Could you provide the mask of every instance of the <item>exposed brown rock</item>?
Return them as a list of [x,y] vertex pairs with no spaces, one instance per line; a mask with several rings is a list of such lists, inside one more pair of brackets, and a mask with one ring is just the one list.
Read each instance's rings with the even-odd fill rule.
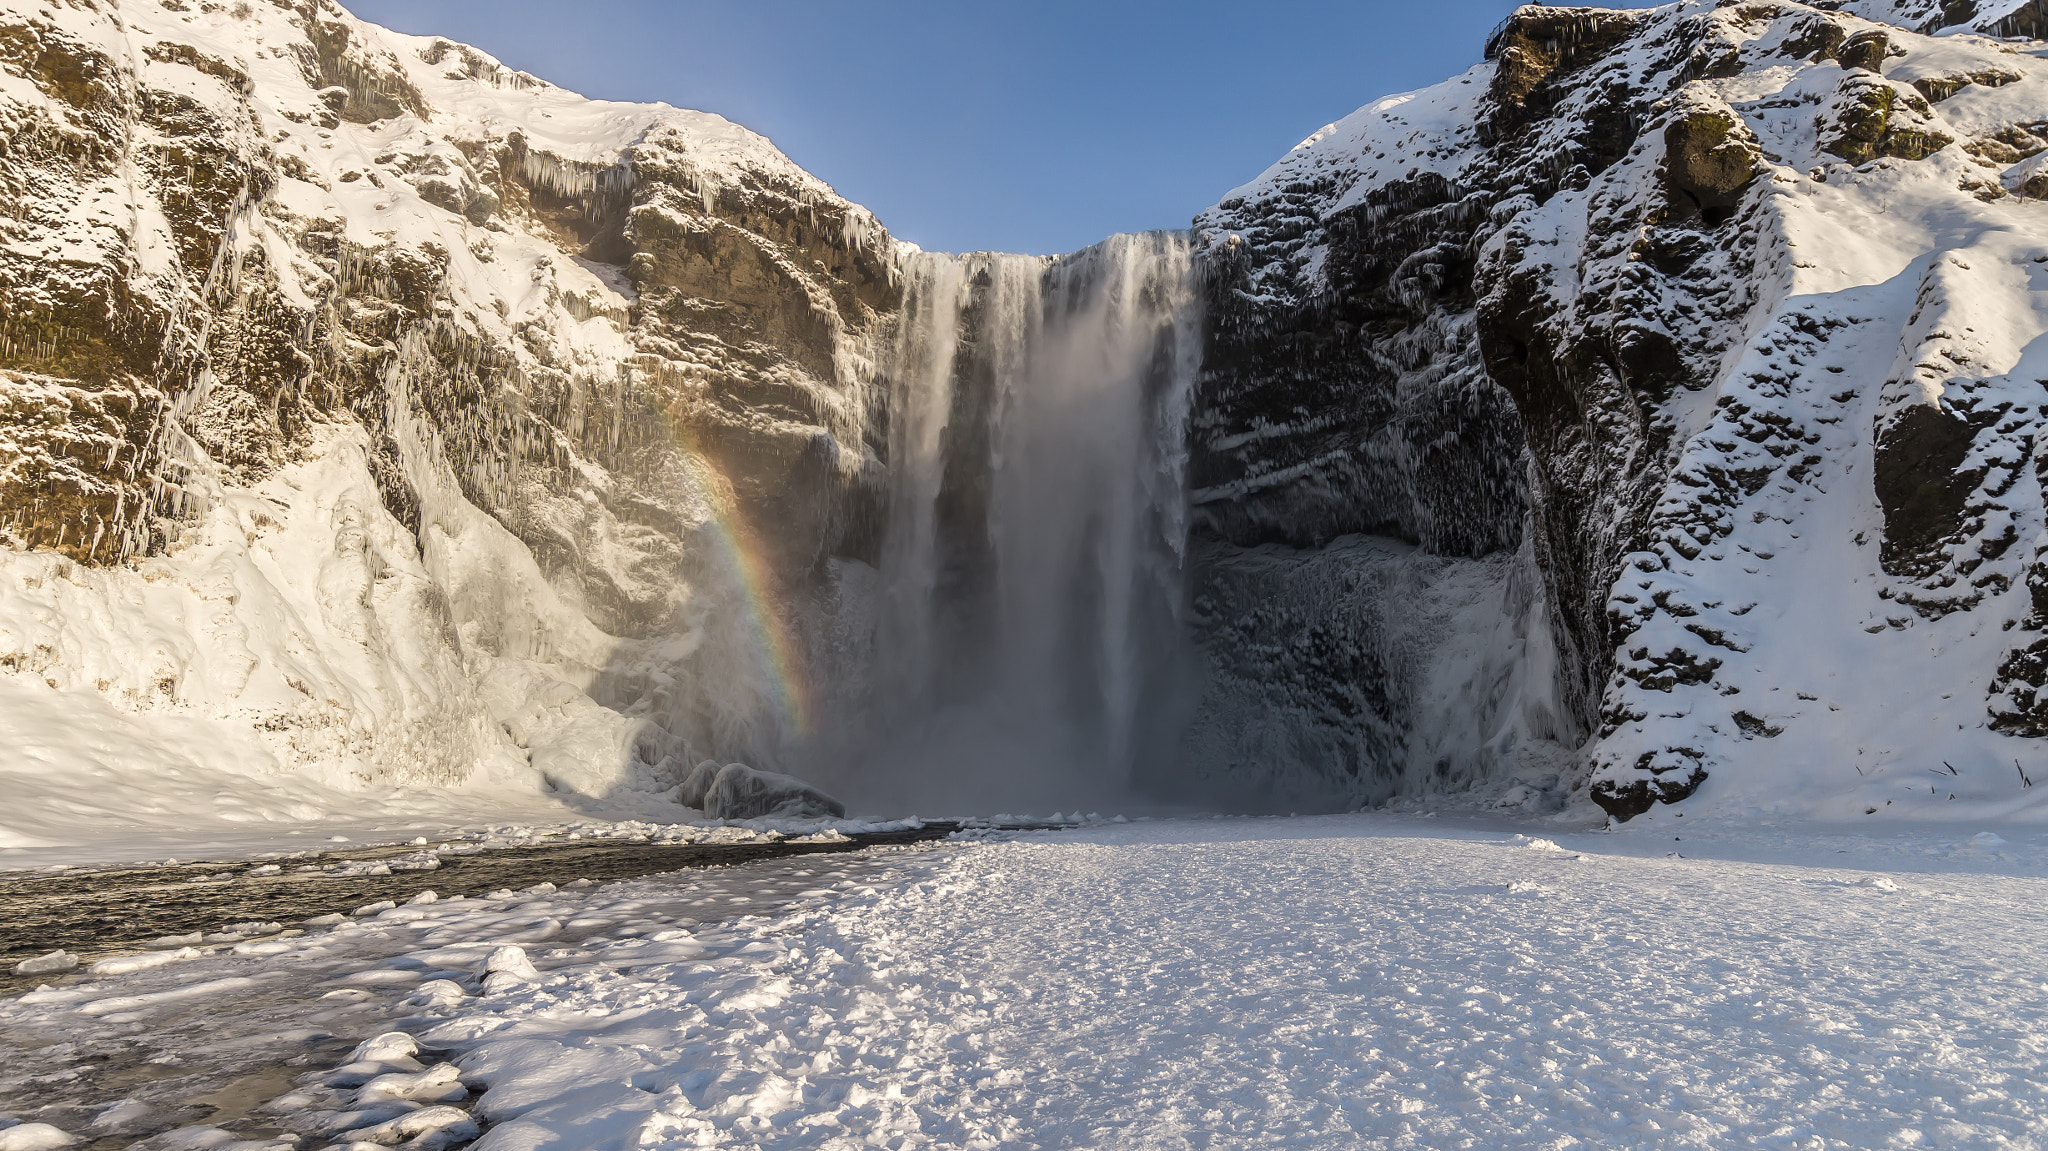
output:
[[1865,29],[1847,37],[1837,51],[1836,58],[1845,69],[1858,69],[1874,73],[1880,71],[1882,63],[1891,48],[1888,33],[1878,29]]
[[1756,174],[1761,160],[1761,148],[1738,116],[1725,107],[1693,106],[1675,115],[1665,130],[1666,176],[1674,218],[1698,215],[1712,225],[1726,219]]
[[1882,156],[1917,161],[1953,143],[1953,138],[1933,128],[1925,119],[1929,110],[1926,99],[1916,91],[1883,80],[1865,71],[1845,77],[1833,104],[1831,129],[1823,132],[1822,148],[1859,165]]

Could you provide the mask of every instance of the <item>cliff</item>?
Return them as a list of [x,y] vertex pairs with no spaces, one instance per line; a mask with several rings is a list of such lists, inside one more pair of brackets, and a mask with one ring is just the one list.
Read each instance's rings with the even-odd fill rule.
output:
[[[1484,65],[1439,86],[1377,102],[1322,132],[1196,221],[1220,268],[1196,469],[1224,506],[1205,520],[1228,543],[1315,545],[1342,531],[1406,539],[1434,564],[1524,540],[1554,627],[1553,736],[1586,735],[1578,770],[1593,799],[1622,819],[1695,794],[1721,809],[1853,813],[2005,812],[2026,805],[2025,766],[2040,763],[2043,596],[2038,274],[2044,79],[2034,48],[1972,33],[2014,31],[2013,14],[1745,3],[1648,9],[1521,8],[1492,36]],[[1371,719],[1412,729],[1415,708],[1392,693]],[[1313,682],[1339,680],[1304,653],[1277,662]],[[1380,680],[1415,679],[1394,660]]]
[[[900,295],[893,243],[873,220],[748,131],[703,112],[586,100],[447,40],[401,36],[359,21],[331,3],[16,3],[0,13],[0,567],[0,662],[11,672],[8,732],[58,793],[105,805],[166,770],[314,780],[345,787],[442,785],[597,795],[669,788],[690,754],[768,755],[803,718],[769,651],[791,627],[762,606],[802,600],[801,582],[825,553],[872,554],[879,520],[872,348]],[[158,759],[76,746],[79,725],[101,725]]]

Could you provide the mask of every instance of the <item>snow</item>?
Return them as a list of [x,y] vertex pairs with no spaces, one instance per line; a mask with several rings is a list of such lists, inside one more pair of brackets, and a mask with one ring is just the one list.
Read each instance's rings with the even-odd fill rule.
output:
[[[432,449],[438,430],[406,417],[392,421],[422,489],[418,538],[387,511],[371,474],[369,435],[353,425],[323,428],[301,457],[246,488],[203,469],[192,480],[193,517],[170,553],[98,570],[46,555],[0,550],[0,733],[11,800],[0,814],[0,863],[23,866],[290,851],[330,832],[377,844],[498,824],[497,843],[608,823],[680,836],[722,834],[669,801],[694,748],[592,697],[603,675],[657,678],[704,638],[697,630],[641,642],[606,634],[507,529],[469,502]],[[2025,822],[2048,815],[2048,793],[2023,784],[2039,755],[1986,727],[1981,701],[2025,602],[2024,561],[2048,527],[2037,481],[2025,477],[2035,421],[1980,443],[1969,464],[2021,480],[1978,534],[2020,541],[1977,573],[2001,578],[1977,605],[1934,619],[1900,609],[1900,595],[1925,591],[1877,570],[1870,429],[1903,407],[1968,394],[2024,412],[2044,370],[2039,202],[1978,198],[1969,180],[2017,186],[2039,159],[1992,171],[1955,145],[1923,161],[1848,166],[1820,151],[1812,111],[1844,78],[1835,62],[1803,60],[1689,85],[1687,99],[1723,103],[1742,119],[1769,157],[1741,219],[1764,254],[1756,305],[1711,387],[1671,400],[1683,476],[1754,463],[1725,402],[1798,422],[1821,461],[1804,485],[1773,485],[1729,511],[1730,535],[1701,557],[1653,540],[1614,588],[1616,609],[1679,598],[1695,615],[1646,614],[1632,640],[1646,649],[1693,643],[1704,625],[1733,645],[1715,683],[1647,693],[1617,681],[1616,698],[1633,715],[1592,749],[1617,765],[1679,745],[1709,749],[1719,762],[1694,800],[1698,813]],[[304,38],[292,12],[256,5],[198,11],[37,9],[40,18],[139,66],[149,79],[240,125],[243,95],[217,77],[150,57],[151,48],[187,44],[249,76],[263,147],[296,161],[271,198],[236,217],[238,243],[265,246],[289,300],[326,300],[335,284],[282,237],[318,221],[369,247],[436,245],[448,254],[450,324],[501,347],[537,330],[580,369],[610,373],[633,354],[623,326],[631,288],[617,268],[565,256],[546,236],[483,228],[419,194],[426,175],[475,190],[463,145],[521,132],[534,178],[571,188],[609,179],[632,149],[662,148],[690,164],[705,187],[766,177],[831,196],[760,137],[709,113],[582,99],[456,44],[394,34],[326,8],[363,57],[419,90],[419,112],[316,132],[301,119],[324,108],[289,49]],[[1440,702],[1406,749],[1417,762],[1535,743],[1564,729],[1544,688],[1546,635],[1526,593],[1508,615],[1492,610],[1494,584],[1474,574],[1414,610],[1413,632],[1446,639],[1417,661],[1418,689]],[[1492,64],[1438,85],[1377,101],[1317,133],[1224,201],[1285,201],[1316,222],[1356,205],[1374,188],[1426,171],[1457,179],[1479,149],[1473,129]],[[1934,105],[1925,122],[1960,139],[2035,120],[2048,70],[2036,53],[1966,32],[1933,38],[1897,32],[1884,83],[1996,74]],[[162,215],[114,182],[90,187],[32,255],[104,266],[135,256],[145,278],[164,272],[170,249]],[[1599,262],[1587,254],[1587,219],[1601,197],[1648,196],[1658,157],[1636,154],[1584,190],[1499,204],[1550,264],[1564,305]],[[0,76],[4,123],[63,120],[71,114],[16,77]],[[6,400],[53,411],[66,404],[57,381],[11,373],[0,380]],[[1841,322],[1850,328],[1807,363],[1785,363],[1793,327]],[[1544,767],[1494,797],[1508,806],[1548,808],[1553,791]],[[784,819],[771,829],[830,837],[854,824]],[[1710,13],[1682,3],[1644,17],[1667,23]],[[1481,696],[1499,705],[1483,725],[1460,725]],[[1317,281],[1314,240],[1288,257]]]
[[[1197,236],[1208,246],[1234,242],[1220,220],[1224,210],[1262,201],[1295,199],[1306,186],[1314,202],[1298,212],[1318,221],[1361,201],[1370,189],[1426,171],[1455,179],[1475,155],[1476,125],[1484,104],[1491,64],[1478,65],[1459,76],[1427,88],[1381,98],[1309,136],[1257,178],[1222,196],[1218,206],[1195,217]],[[1311,281],[1321,279],[1323,246],[1311,237],[1291,259]]]
[[[555,998],[549,1008],[636,1005],[618,1041],[578,1034],[584,1052],[635,1053],[634,1094],[582,1106],[566,1088],[542,1112],[534,1076],[485,1074],[491,1094],[521,1085],[520,1113],[540,1127],[605,1120],[630,1144],[687,1145],[720,1137],[788,1147],[845,1145],[918,1133],[939,1146],[1178,1146],[1193,1138],[1287,1146],[1569,1145],[1572,1140],[1704,1145],[1826,1140],[1864,1148],[1919,1132],[1948,1143],[2028,1138],[2044,1117],[2037,1029],[2045,999],[2025,960],[2041,939],[2027,881],[1900,874],[1899,892],[1871,893],[1846,869],[1668,859],[1646,835],[1610,847],[1595,836],[1559,836],[1578,851],[1531,850],[1497,834],[1427,834],[1379,820],[1326,819],[1139,826],[1038,838],[940,858],[927,874],[865,906],[784,922],[763,970],[680,980],[664,993],[631,986]],[[502,1032],[511,1043],[550,1029],[536,1020]],[[752,1036],[764,1025],[788,1045],[765,1052]],[[659,1041],[679,1029],[695,1042]]]
[[[606,885],[418,895],[295,924],[231,923],[91,963],[54,951],[13,969],[52,983],[0,1004],[3,1151],[138,1133],[174,1104],[289,1065],[263,1115],[312,1140],[437,1148],[478,1136],[484,1151],[541,1146],[988,1147],[1898,1146],[2043,1144],[2048,1125],[2048,987],[2039,978],[2048,809],[2038,751],[1988,729],[1982,702],[2026,600],[2024,563],[2048,531],[2032,415],[1978,441],[1965,468],[2016,480],[1976,535],[2020,541],[1977,567],[1981,598],[1946,615],[1906,611],[1901,596],[1929,591],[1878,569],[1872,431],[1912,406],[1969,401],[2038,414],[2048,276],[2038,202],[1992,197],[2041,167],[1977,162],[1957,144],[1923,161],[1846,165],[1820,150],[1813,113],[1841,89],[1838,64],[1805,60],[1690,84],[1684,101],[1732,110],[1767,156],[1736,220],[1759,252],[1754,299],[1709,386],[1668,400],[1680,481],[1763,461],[1744,416],[1792,425],[1816,459],[1806,478],[1745,493],[1712,540],[1682,540],[1683,481],[1612,591],[1633,655],[1717,638],[1715,681],[1653,692],[1622,678],[1609,686],[1618,719],[1592,749],[1609,768],[1701,748],[1715,766],[1695,798],[1612,831],[1559,793],[1565,762],[1423,815],[1117,822],[1046,834],[974,828],[943,846]],[[860,829],[787,777],[708,759],[673,792],[693,748],[593,697],[600,677],[675,665],[701,633],[634,642],[603,632],[507,529],[468,501],[412,410],[401,363],[391,424],[421,495],[417,538],[384,508],[360,427],[323,428],[302,456],[248,487],[196,474],[193,517],[171,553],[104,569],[0,550],[0,735],[9,802],[0,812],[0,864],[45,867],[146,858],[237,858],[202,882],[307,869],[341,877],[436,869],[445,854],[589,837],[680,843],[839,842]],[[251,76],[261,135],[300,166],[235,226],[270,255],[287,299],[310,307],[334,286],[281,239],[283,226],[329,221],[358,245],[445,249],[452,326],[508,348],[535,331],[582,371],[625,363],[631,286],[614,267],[565,257],[544,237],[481,228],[437,201],[478,192],[462,143],[522,134],[529,178],[562,188],[599,187],[635,148],[681,156],[701,191],[761,177],[832,196],[758,136],[709,114],[581,99],[463,47],[344,22],[362,56],[420,91],[419,112],[317,133],[302,121],[325,107],[282,44],[303,36],[281,8],[200,6],[115,20],[67,6],[41,17],[134,60],[161,43],[190,43]],[[1518,748],[1564,735],[1526,555],[1446,562],[1425,595],[1390,577],[1422,718],[1403,755],[1507,764]],[[1437,86],[1379,101],[1321,131],[1223,202],[1272,201],[1314,224],[1417,172],[1461,178],[1491,64]],[[1936,39],[1898,32],[1884,84],[1983,74],[1923,118],[1958,140],[2037,120],[2048,63],[1963,29]],[[1565,311],[1605,267],[1588,222],[1600,206],[1652,195],[1659,157],[1639,150],[1576,191],[1501,201]],[[29,255],[170,274],[165,220],[99,186]],[[234,120],[241,97],[215,78],[152,63],[150,79]],[[70,115],[17,78],[0,74],[0,128]],[[1260,292],[1320,283],[1323,252],[1308,227]],[[67,404],[56,381],[6,375],[5,399],[43,409]],[[795,795],[801,816],[726,824],[675,805],[753,812]],[[49,1083],[81,1094],[64,1127],[26,1113]],[[377,860],[316,859],[319,842],[419,847]],[[218,1127],[186,1127],[145,1147],[243,1146]],[[1411,565],[1406,548],[1351,539],[1336,548]],[[108,1053],[164,1072],[94,1079]],[[1644,17],[1669,22],[1719,11],[1682,3]]]
[[[204,956],[175,984],[158,970],[82,982],[0,1003],[0,1027],[78,1045],[123,1019],[133,1043],[180,1042],[181,1013],[203,1011],[227,1028],[298,1034],[327,1011],[352,1039],[261,1112],[270,1121],[336,1141],[482,1126],[480,1148],[693,1146],[1182,1147],[1192,1143],[1310,1147],[2038,1145],[2048,1117],[2048,990],[2033,967],[2045,936],[2034,896],[2048,869],[2048,836],[1899,823],[1870,828],[1689,819],[1665,810],[1608,833],[1557,820],[1540,838],[1495,824],[1378,815],[1108,823],[1091,828],[558,892],[432,903],[415,920],[384,915],[293,938],[289,954]],[[704,924],[676,915],[694,891],[719,882],[787,893],[780,913]],[[95,1093],[88,1114],[140,1114],[113,1086]],[[279,998],[309,982],[336,989],[326,999]]]
[[48,1124],[30,1123],[0,1130],[0,1151],[48,1151],[73,1145],[79,1141],[60,1129]]

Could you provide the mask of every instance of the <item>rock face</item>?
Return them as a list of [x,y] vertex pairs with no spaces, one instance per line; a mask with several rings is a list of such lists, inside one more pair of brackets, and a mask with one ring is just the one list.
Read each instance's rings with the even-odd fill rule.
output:
[[[1579,746],[1574,778],[1618,819],[1704,791],[1722,805],[1850,812],[1936,801],[1911,773],[1947,758],[1960,766],[1964,798],[2010,800],[2013,759],[2039,750],[1995,733],[2041,734],[2043,655],[2040,559],[2039,389],[2028,348],[2043,324],[2028,294],[2041,247],[2028,194],[2044,108],[2028,55],[1970,36],[1930,40],[1906,28],[1973,17],[1766,3],[1631,10],[1521,8],[1488,43],[1488,62],[1440,86],[1380,101],[1323,131],[1196,221],[1213,266],[1212,335],[1194,427],[1198,525],[1213,541],[1197,579],[1219,676],[1321,699],[1293,729],[1321,749],[1294,757],[1358,797],[1414,789],[1434,771],[1469,782],[1515,765],[1511,755],[1416,756],[1413,746],[1446,724],[1471,726]],[[1485,673],[1457,680],[1485,705],[1430,718],[1416,701],[1442,699],[1442,685],[1388,641],[1464,556],[1503,556],[1523,537],[1556,665],[1438,634],[1426,649],[1491,651]],[[1498,600],[1495,635],[1533,638],[1527,597]],[[1322,585],[1306,612],[1238,568]],[[1347,531],[1406,542],[1412,560],[1332,539]]]

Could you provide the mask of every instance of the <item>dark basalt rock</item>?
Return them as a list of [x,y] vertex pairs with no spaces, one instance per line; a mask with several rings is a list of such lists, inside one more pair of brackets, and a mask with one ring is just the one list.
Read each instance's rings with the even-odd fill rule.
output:
[[1477,555],[1517,545],[1524,505],[1520,434],[1508,398],[1478,372],[1471,331],[1453,319],[1472,309],[1472,268],[1489,197],[1459,189],[1441,176],[1426,173],[1373,191],[1361,204],[1325,222],[1327,286],[1302,285],[1303,299],[1255,303],[1245,292],[1252,261],[1267,245],[1285,241],[1291,222],[1283,215],[1239,222],[1251,243],[1211,259],[1208,283],[1206,344],[1192,436],[1190,470],[1199,528],[1244,547],[1268,541],[1315,547],[1344,534],[1367,532],[1407,539],[1439,554]]
[[1642,14],[1634,11],[1532,4],[1517,8],[1497,35],[1487,44],[1487,56],[1498,61],[1491,88],[1498,115],[1513,119],[1513,111],[1543,113],[1542,100],[1532,109],[1531,101],[1547,83],[1605,55],[1634,33],[1644,20]]
[[1844,78],[1834,101],[1832,126],[1823,131],[1822,148],[1858,165],[1880,157],[1919,161],[1953,142],[1952,138],[1928,126],[1923,118],[1928,111],[1926,99],[1916,91],[1890,83],[1870,72],[1859,71]]
[[[2029,0],[1985,29],[1988,34],[2003,38],[2018,38],[2036,40],[2048,35],[2048,4],[2041,0]],[[1950,0],[1950,5],[1945,7],[1942,21],[1943,25],[1959,23],[1975,15],[1977,5],[1968,2],[1967,10],[1954,12],[1950,11],[1958,0]]]
[[1907,406],[1879,430],[1876,441],[1874,486],[1886,520],[1880,558],[1886,570],[1895,574],[1919,574],[1934,561],[1930,554],[1962,527],[1966,508],[1984,475],[1961,470],[1978,430],[1961,414],[1935,403],[1917,403]]
[[1864,30],[1849,36],[1837,50],[1836,59],[1846,69],[1851,68],[1874,72],[1878,72],[1889,51],[1890,43],[1888,34],[1881,30]]
[[1690,796],[1707,777],[1705,770],[1696,767],[1681,777],[1675,774],[1634,779],[1618,783],[1611,780],[1597,780],[1589,790],[1589,797],[1617,822],[1626,822],[1649,811],[1657,803],[1674,804]]

